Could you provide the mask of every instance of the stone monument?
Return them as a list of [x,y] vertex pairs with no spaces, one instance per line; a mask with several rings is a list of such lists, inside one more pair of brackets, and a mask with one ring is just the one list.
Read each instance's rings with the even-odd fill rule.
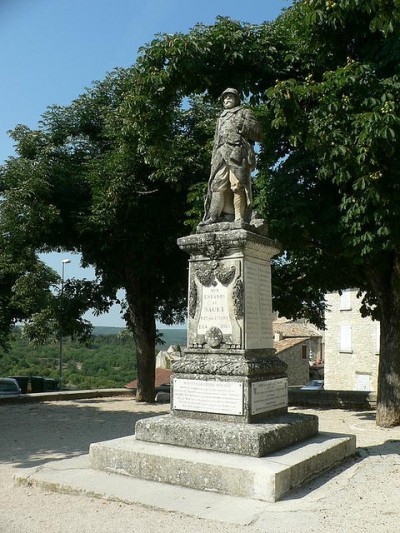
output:
[[128,448],[126,439],[91,446],[92,466],[152,480],[272,501],[353,451],[354,442],[344,438],[326,444],[316,453],[313,439],[318,435],[318,418],[312,415],[288,414],[288,389],[285,364],[274,354],[272,329],[271,258],[280,252],[279,244],[268,237],[265,221],[258,219],[252,211],[251,172],[254,166],[253,142],[261,140],[261,129],[253,114],[240,106],[239,95],[235,89],[227,89],[221,96],[224,108],[217,123],[204,217],[195,234],[178,239],[178,246],[189,254],[187,347],[182,358],[173,364],[171,414],[139,420]]

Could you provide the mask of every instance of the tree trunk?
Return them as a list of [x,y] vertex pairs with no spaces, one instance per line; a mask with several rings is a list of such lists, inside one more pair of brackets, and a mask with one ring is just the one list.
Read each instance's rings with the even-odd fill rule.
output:
[[136,346],[137,368],[137,385],[136,400],[139,402],[147,402],[151,403],[155,401],[155,343],[156,335],[155,312],[155,301],[151,285],[142,280],[136,278],[130,280],[126,287],[126,294],[129,307],[127,317],[129,325],[132,331]]
[[[394,253],[392,259],[388,264],[388,268],[385,273],[378,269],[371,273],[369,279],[379,303],[381,332],[380,337],[380,354],[379,365],[376,424],[380,427],[390,427],[400,425],[400,253]],[[386,263],[382,257],[382,264]]]
[[392,306],[392,310],[389,314],[382,312],[381,325],[380,354],[378,384],[377,409],[376,424],[382,427],[388,427],[400,425],[400,310],[398,306]]

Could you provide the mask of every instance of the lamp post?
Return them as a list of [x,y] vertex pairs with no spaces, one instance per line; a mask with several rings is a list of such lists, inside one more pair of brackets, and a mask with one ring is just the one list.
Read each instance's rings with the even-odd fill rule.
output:
[[65,265],[72,261],[69,259],[63,259],[61,262],[62,266],[61,283],[60,306],[61,314],[60,312],[61,326],[59,345],[59,390],[62,390],[62,377],[63,355],[63,333],[62,329],[63,323],[63,304],[64,282],[64,275]]

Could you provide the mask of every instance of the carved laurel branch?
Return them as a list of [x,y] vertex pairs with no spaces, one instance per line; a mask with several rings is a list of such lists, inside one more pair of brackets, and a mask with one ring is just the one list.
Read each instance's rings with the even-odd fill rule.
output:
[[233,290],[234,315],[236,319],[241,319],[244,315],[244,288],[243,283],[241,279],[237,279],[234,285]]
[[173,369],[175,373],[195,374],[226,375],[235,375],[256,377],[257,376],[276,376],[283,377],[285,369],[283,364],[277,357],[259,358],[256,360],[247,360],[242,357],[227,357],[219,356],[216,358],[206,355],[197,357],[193,360],[181,359],[173,363]]
[[190,284],[189,295],[188,310],[190,318],[194,318],[196,313],[197,305],[197,301],[198,297],[196,284],[194,280],[192,280]]

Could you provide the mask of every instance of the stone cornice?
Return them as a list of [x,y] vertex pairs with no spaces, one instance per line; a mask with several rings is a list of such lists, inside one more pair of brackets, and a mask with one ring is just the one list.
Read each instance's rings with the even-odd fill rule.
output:
[[239,252],[243,253],[247,250],[252,250],[264,254],[270,258],[280,253],[281,249],[279,243],[265,236],[242,229],[233,229],[230,231],[220,231],[200,233],[183,237],[178,239],[178,246],[184,251],[192,256],[196,256],[213,260],[217,260],[230,254]]

